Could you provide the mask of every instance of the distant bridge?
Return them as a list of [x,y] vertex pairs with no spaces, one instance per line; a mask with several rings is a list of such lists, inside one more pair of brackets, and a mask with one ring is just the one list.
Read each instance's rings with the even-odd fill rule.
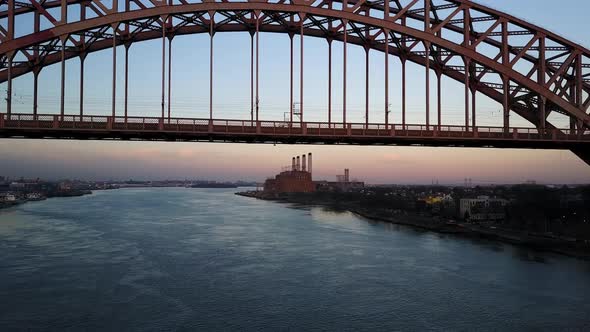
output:
[[[313,143],[386,144],[453,146],[483,146],[570,149],[590,163],[590,51],[584,47],[515,17],[467,0],[402,0],[398,1],[334,0],[211,1],[189,0],[0,0],[0,82],[7,85],[6,109],[0,120],[0,137],[11,137],[97,139],[101,138]],[[213,101],[213,47],[210,48],[209,88],[209,119],[178,119],[171,116],[172,82],[170,73],[171,43],[175,35],[209,33],[212,47],[216,32],[245,31],[251,35],[251,72],[249,120],[215,120]],[[259,110],[259,32],[287,33],[291,41],[289,122],[262,121]],[[162,83],[161,116],[157,118],[128,117],[128,52],[131,44],[152,39],[162,39]],[[305,122],[304,117],[304,75],[303,56],[304,36],[324,38],[328,41],[327,123]],[[112,91],[111,113],[110,117],[86,115],[84,111],[84,62],[87,54],[112,48],[112,83],[106,88]],[[347,44],[363,46],[366,55],[365,122],[360,124],[347,122]],[[416,125],[406,123],[406,65],[409,61],[425,67],[425,97],[424,122]],[[54,64],[61,65],[60,104],[58,116],[38,114],[38,78],[44,68]],[[462,83],[465,100],[465,120],[462,126],[444,125],[441,101],[441,79],[443,75]],[[383,123],[369,120],[369,55],[371,51],[382,52],[384,69]],[[332,41],[343,42],[342,95],[342,123],[332,122]],[[73,58],[80,58],[80,109],[75,116],[65,113],[65,61]],[[13,78],[29,73],[33,76],[33,106],[30,114],[13,114]],[[401,118],[392,120],[389,110],[389,59],[392,54],[401,60]],[[482,127],[477,124],[476,92],[498,102],[503,110],[502,127]],[[116,111],[117,47],[125,47],[124,110]],[[299,110],[294,110],[293,38],[300,34]],[[437,122],[431,121],[430,79],[433,74],[437,81]],[[559,129],[547,119],[552,112],[569,119],[569,129]],[[510,113],[517,114],[532,124],[535,128],[513,128],[510,123]],[[19,36],[16,26],[32,32]]]

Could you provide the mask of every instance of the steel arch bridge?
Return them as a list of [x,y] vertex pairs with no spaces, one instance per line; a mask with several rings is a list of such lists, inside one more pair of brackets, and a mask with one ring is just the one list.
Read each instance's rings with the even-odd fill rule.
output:
[[[245,0],[241,1],[225,0],[0,0],[0,82],[7,85],[6,111],[0,113],[0,136],[8,137],[160,139],[173,140],[214,140],[260,142],[294,142],[388,144],[413,144],[443,146],[484,146],[570,149],[590,164],[590,51],[553,33],[502,12],[465,0]],[[166,102],[166,45],[177,35],[203,33],[209,34],[212,46],[216,32],[247,31],[252,36],[250,120],[221,120],[213,117],[213,47],[210,56],[210,117],[206,119],[172,118],[170,112],[170,74]],[[258,49],[260,32],[288,33],[291,41],[291,97],[290,122],[262,121],[259,117],[258,102],[259,64]],[[328,122],[304,122],[304,93],[300,93],[298,120],[294,120],[293,97],[293,35],[300,35],[301,51],[303,55],[304,36],[325,38],[329,44]],[[161,117],[127,117],[128,49],[133,42],[162,39],[162,88]],[[84,61],[87,54],[113,48],[112,116],[97,116],[84,113]],[[346,44],[360,45],[366,52],[366,123],[347,123]],[[417,125],[406,123],[406,65],[408,61],[425,67],[425,122]],[[59,115],[37,114],[38,77],[43,67],[61,63],[61,99]],[[443,75],[464,84],[465,123],[461,126],[447,126],[442,123],[441,98],[441,79]],[[369,53],[372,49],[384,53],[384,82],[383,121],[369,123]],[[64,114],[65,60],[80,58],[80,113],[75,115]],[[342,123],[332,122],[332,41],[343,42]],[[33,75],[33,111],[29,114],[12,113],[12,79],[28,73]],[[397,56],[401,60],[402,116],[389,122],[389,55]],[[480,93],[498,102],[503,108],[503,127],[482,127],[477,125],[476,93]],[[117,46],[125,48],[125,92],[124,115],[115,112]],[[430,77],[437,79],[437,123],[430,121]],[[569,118],[569,128],[558,128],[547,119],[553,111]],[[511,111],[529,121],[535,128],[515,128],[510,125]],[[303,91],[303,56],[300,56],[300,91]],[[24,23],[27,33],[18,33]]]

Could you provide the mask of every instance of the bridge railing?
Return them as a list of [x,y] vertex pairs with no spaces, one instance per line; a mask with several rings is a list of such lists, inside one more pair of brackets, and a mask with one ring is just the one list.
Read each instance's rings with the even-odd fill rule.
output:
[[409,137],[450,139],[457,138],[488,139],[571,141],[590,141],[590,130],[582,131],[565,129],[509,128],[487,126],[469,127],[453,125],[395,124],[349,123],[267,121],[262,121],[227,119],[217,119],[179,118],[105,116],[83,115],[39,115],[14,113],[10,115],[0,113],[0,129],[24,129],[70,130],[117,131],[153,131],[222,134],[267,135],[293,135],[339,137]]

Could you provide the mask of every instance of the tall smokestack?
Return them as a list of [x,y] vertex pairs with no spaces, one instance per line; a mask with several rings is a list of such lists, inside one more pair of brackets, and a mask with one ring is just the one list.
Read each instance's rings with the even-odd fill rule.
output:
[[294,156],[292,159],[292,171],[295,171],[296,169],[296,159]]
[[349,175],[349,169],[345,169],[345,182],[350,182]]
[[302,156],[302,171],[306,171],[306,156],[304,153]]
[[312,171],[312,153],[308,153],[308,171],[311,175]]
[[300,169],[300,156],[297,156],[296,159],[296,171],[299,171]]

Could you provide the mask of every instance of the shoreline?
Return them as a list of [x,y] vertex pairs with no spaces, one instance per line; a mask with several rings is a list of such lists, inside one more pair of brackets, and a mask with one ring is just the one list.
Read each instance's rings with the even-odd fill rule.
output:
[[30,199],[20,200],[8,202],[0,202],[0,210],[8,209],[22,205],[31,202],[44,201],[53,198],[58,198],[79,197],[93,194],[92,190],[84,191],[65,192],[55,195],[46,196],[42,198],[38,199]]
[[365,219],[401,225],[442,234],[446,234],[475,239],[482,239],[526,247],[531,249],[558,254],[583,260],[590,261],[590,251],[580,248],[572,248],[570,243],[564,241],[515,231],[501,228],[490,228],[475,224],[467,224],[445,221],[439,218],[406,211],[398,215],[387,214],[386,211],[370,210],[357,206],[343,205],[336,201],[312,201],[292,196],[275,197],[265,196],[255,192],[235,192],[236,195],[240,196],[284,203],[298,204],[306,206],[316,206],[338,211],[347,211]]

